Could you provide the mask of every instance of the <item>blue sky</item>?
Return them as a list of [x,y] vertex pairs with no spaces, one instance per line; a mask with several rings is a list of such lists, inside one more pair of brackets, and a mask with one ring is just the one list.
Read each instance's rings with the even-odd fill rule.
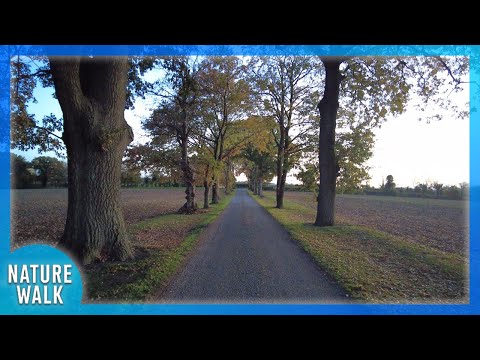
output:
[[[469,119],[462,120],[445,117],[440,121],[432,122],[428,124],[424,121],[418,121],[418,117],[423,117],[436,109],[429,109],[423,114],[417,112],[412,108],[406,111],[403,115],[391,118],[380,128],[375,129],[376,139],[373,156],[368,162],[371,177],[370,185],[379,186],[384,178],[388,175],[392,174],[397,186],[412,187],[416,184],[427,181],[437,181],[446,185],[452,185],[469,181]],[[34,94],[39,103],[30,105],[30,110],[39,120],[45,115],[52,113],[59,117],[63,117],[57,100],[52,98],[53,88],[44,89],[37,87]],[[150,101],[138,99],[136,103],[135,109],[125,111],[125,118],[132,127],[135,135],[135,142],[144,143],[147,139],[141,127],[141,119],[149,114]],[[469,100],[468,88],[459,94],[454,94],[456,103],[463,104]],[[25,156],[28,161],[39,155],[37,150],[23,152],[16,150],[11,150],[15,153]],[[298,183],[295,177],[291,175],[286,180],[291,183]],[[237,180],[246,180],[245,176],[240,176]],[[53,152],[44,155],[55,156]]]

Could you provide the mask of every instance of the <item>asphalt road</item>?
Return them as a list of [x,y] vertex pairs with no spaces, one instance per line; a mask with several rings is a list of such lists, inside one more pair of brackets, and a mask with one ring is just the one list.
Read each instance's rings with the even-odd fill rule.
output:
[[282,226],[248,195],[245,189],[239,189],[229,205],[216,221],[210,225],[202,235],[198,249],[164,293],[160,302],[191,303],[300,303],[341,303],[350,302],[344,290],[331,279],[314,261],[306,252],[299,247]]

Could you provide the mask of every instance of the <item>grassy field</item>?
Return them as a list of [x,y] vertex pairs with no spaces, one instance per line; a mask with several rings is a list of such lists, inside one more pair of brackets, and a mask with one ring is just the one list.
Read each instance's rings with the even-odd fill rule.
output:
[[373,303],[463,303],[468,302],[468,271],[467,238],[468,230],[466,202],[425,200],[419,199],[378,198],[371,196],[338,196],[336,209],[338,222],[335,226],[320,228],[314,226],[316,203],[313,193],[290,192],[285,194],[285,209],[275,209],[274,192],[266,192],[263,199],[253,196],[259,203],[266,208],[315,259],[347,289],[354,298]]
[[[110,303],[125,302],[142,302],[152,300],[165,288],[170,278],[179,268],[189,253],[194,247],[202,230],[220,214],[230,201],[233,195],[223,197],[218,205],[213,205],[207,210],[201,210],[195,215],[180,215],[175,213],[184,202],[182,189],[122,189],[122,204],[129,233],[134,246],[135,258],[129,261],[92,264],[83,268],[86,294],[83,302],[106,302]],[[47,189],[45,190],[12,190],[12,228],[13,248],[30,243],[47,243],[55,246],[62,232],[67,208],[67,195],[65,189]]]

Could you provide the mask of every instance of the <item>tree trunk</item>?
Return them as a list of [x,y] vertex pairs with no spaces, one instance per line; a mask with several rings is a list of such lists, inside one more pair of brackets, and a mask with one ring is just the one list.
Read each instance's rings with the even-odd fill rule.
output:
[[261,176],[259,177],[258,186],[258,195],[261,197],[263,197],[263,177]]
[[186,203],[179,209],[178,213],[185,214],[190,214],[194,213],[197,209],[197,205],[195,201],[195,177],[194,170],[190,165],[188,157],[187,140],[186,135],[182,142],[182,158],[180,164],[181,169],[183,174],[183,179],[186,185],[185,195]]
[[230,191],[229,188],[230,184],[229,183],[229,178],[228,173],[225,180],[225,191],[224,191],[226,195],[228,195]]
[[209,208],[209,198],[210,184],[208,180],[209,176],[209,165],[207,165],[204,175],[204,179],[203,183],[204,187],[204,203],[203,208],[205,209]]
[[128,238],[119,201],[121,161],[126,147],[133,139],[133,132],[124,119],[128,63],[125,57],[106,58],[102,57],[93,58],[81,57],[64,58],[52,57],[50,62],[56,94],[63,112],[64,124],[63,140],[66,146],[68,161],[68,204],[66,224],[60,245],[69,250],[82,262],[86,264],[100,260],[124,260],[133,256],[132,248]]
[[326,73],[325,88],[324,95],[318,106],[320,113],[319,157],[320,173],[320,179],[317,209],[317,214],[315,222],[315,226],[330,226],[334,224],[335,216],[335,196],[337,172],[334,148],[335,144],[335,133],[337,112],[339,105],[339,88],[341,80],[341,76],[339,67],[342,61],[334,58],[322,58]]
[[286,152],[283,156],[282,173],[278,187],[277,205],[281,206],[277,208],[283,208],[284,193],[285,191],[286,179],[289,167],[288,161],[289,157],[287,153]]
[[210,187],[208,181],[205,180],[204,183],[204,203],[203,208],[205,209],[209,208],[209,197]]
[[277,208],[281,209],[282,207],[283,209],[283,204],[285,188],[286,180],[286,174],[287,176],[285,169],[283,169],[281,177],[279,183],[277,180]]
[[185,193],[186,195],[185,200],[186,198],[186,203],[180,208],[178,212],[182,214],[193,214],[197,209],[197,205],[195,202],[195,187],[193,182],[189,181],[186,184],[186,188]]
[[229,186],[230,186],[229,178],[230,162],[228,159],[226,166],[225,167],[225,194],[229,195],[230,190]]
[[218,204],[219,201],[218,186],[216,178],[213,182],[212,187],[212,204]]
[[278,147],[277,158],[277,169],[276,174],[277,174],[276,197],[276,208],[283,209],[283,204],[284,190],[285,182],[282,186],[282,180],[284,169],[283,170],[285,151],[285,135],[283,127],[283,124],[281,124],[280,129],[280,138]]
[[41,184],[43,188],[46,188],[48,180],[47,176],[45,175],[41,177]]
[[197,209],[197,205],[195,201],[195,185],[194,172],[189,163],[187,159],[187,161],[181,160],[181,168],[183,172],[184,181],[186,185],[186,191],[185,189],[186,198],[185,196],[186,201],[184,205],[179,209],[178,213],[185,214],[190,214],[194,213]]

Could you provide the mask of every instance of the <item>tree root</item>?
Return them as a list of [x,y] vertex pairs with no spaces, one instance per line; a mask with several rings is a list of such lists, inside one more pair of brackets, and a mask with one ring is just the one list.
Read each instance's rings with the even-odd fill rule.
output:
[[179,214],[183,214],[190,215],[195,213],[198,211],[198,207],[196,203],[193,208],[186,205],[188,204],[186,203],[176,212]]

